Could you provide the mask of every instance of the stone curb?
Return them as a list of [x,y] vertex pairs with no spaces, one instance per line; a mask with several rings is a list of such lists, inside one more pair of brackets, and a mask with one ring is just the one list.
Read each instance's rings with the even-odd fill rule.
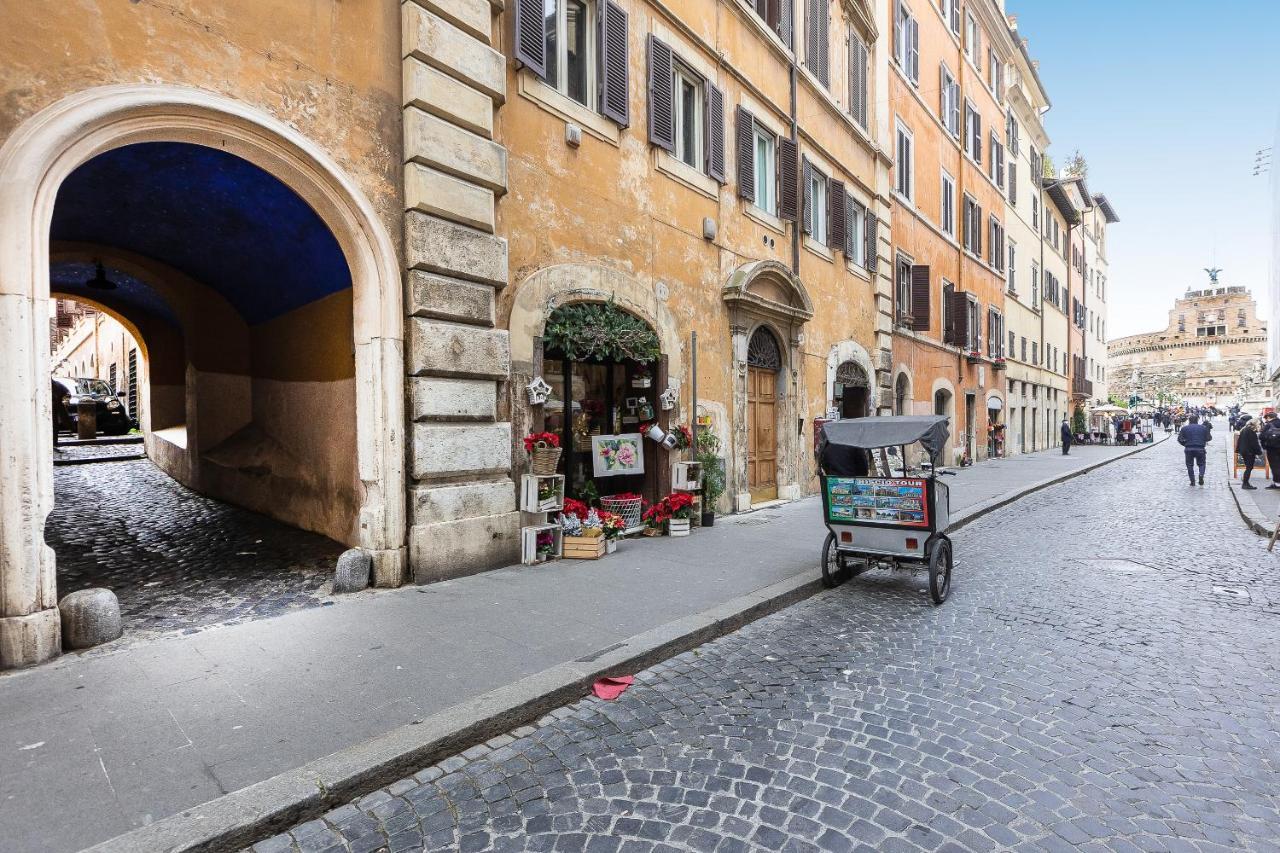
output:
[[[1270,522],[1265,516],[1258,515],[1256,506],[1250,501],[1243,501],[1239,493],[1239,487],[1235,485],[1233,476],[1228,483],[1228,490],[1245,524],[1252,532],[1269,539],[1272,534],[1274,522]],[[1226,457],[1226,469],[1230,477],[1232,463],[1231,455],[1229,452]]]
[[[169,853],[218,853],[238,850],[414,773],[442,759],[534,721],[557,708],[582,698],[596,679],[605,675],[634,673],[731,632],[820,592],[823,587],[815,569],[800,574],[682,619],[672,621],[593,654],[547,669],[370,740],[93,846],[84,853],[134,853],[141,850]],[[1034,483],[1024,489],[983,503],[953,519],[953,530],[1027,495],[1154,446],[1144,445],[1078,470]]]
[[145,454],[138,454],[134,455],[106,456],[74,459],[54,459],[52,464],[56,467],[127,461],[135,461],[144,460],[148,458]]

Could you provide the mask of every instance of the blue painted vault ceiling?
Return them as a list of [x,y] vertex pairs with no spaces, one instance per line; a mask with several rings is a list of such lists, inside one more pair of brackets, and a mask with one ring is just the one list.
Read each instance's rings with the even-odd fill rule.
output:
[[160,260],[221,293],[251,325],[257,325],[351,286],[350,272],[339,245],[319,216],[291,189],[258,166],[220,150],[187,143],[155,142],[135,144],[103,153],[77,168],[60,187],[51,228],[51,240],[98,243]]

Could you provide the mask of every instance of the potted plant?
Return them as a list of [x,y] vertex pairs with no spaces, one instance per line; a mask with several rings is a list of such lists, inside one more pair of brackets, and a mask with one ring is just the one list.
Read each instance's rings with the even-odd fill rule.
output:
[[634,367],[632,373],[631,384],[632,388],[641,389],[647,389],[651,387],[652,381],[652,376],[650,368],[646,365],[641,364]]
[[606,548],[602,522],[596,510],[590,509],[583,517],[563,511],[560,516],[560,522],[562,533],[562,557],[566,559],[597,559],[605,554]]
[[555,556],[555,533],[551,530],[547,530],[538,532],[536,543],[536,551],[539,561],[547,560]]
[[682,424],[678,424],[671,433],[675,438],[675,448],[682,450],[690,448],[693,443],[693,436],[689,427]]
[[524,446],[530,457],[531,473],[544,476],[554,474],[557,468],[561,453],[559,436],[554,433],[545,431],[532,433],[524,438]]
[[976,349],[971,349],[966,354],[966,359],[969,364],[975,364],[980,363],[982,359],[980,351]]
[[723,459],[719,456],[720,442],[717,436],[708,429],[698,431],[696,458],[701,464],[702,486],[702,504],[701,523],[703,527],[713,526],[715,514],[714,508],[725,491],[726,481]]
[[641,516],[645,525],[644,536],[659,536],[663,534],[666,523],[669,518],[664,499],[644,508]]
[[606,545],[606,553],[612,553],[616,551],[619,538],[625,533],[626,527],[624,519],[618,514],[605,511],[599,514]]
[[676,492],[663,499],[667,506],[668,518],[667,524],[669,535],[675,537],[689,535],[694,502],[693,496],[683,492]]
[[1004,370],[1007,366],[1007,359],[1003,356],[999,356],[993,359],[992,366],[993,370]]

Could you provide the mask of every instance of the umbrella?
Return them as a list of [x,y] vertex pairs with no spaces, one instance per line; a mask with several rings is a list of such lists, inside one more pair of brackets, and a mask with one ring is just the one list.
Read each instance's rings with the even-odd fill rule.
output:
[[1096,407],[1092,410],[1094,414],[1103,413],[1119,413],[1127,411],[1126,409],[1112,404],[1109,404]]

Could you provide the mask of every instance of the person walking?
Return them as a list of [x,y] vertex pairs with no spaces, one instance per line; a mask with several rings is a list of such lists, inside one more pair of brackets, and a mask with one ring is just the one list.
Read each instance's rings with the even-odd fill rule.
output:
[[1267,412],[1264,416],[1264,421],[1259,438],[1270,469],[1272,483],[1268,485],[1266,489],[1280,489],[1280,472],[1277,468],[1280,463],[1280,420],[1274,412]]
[[1188,418],[1188,423],[1179,432],[1177,440],[1184,448],[1184,454],[1190,485],[1197,485],[1196,471],[1198,467],[1198,479],[1199,485],[1203,486],[1206,463],[1206,446],[1212,439],[1211,431],[1203,424],[1199,423],[1199,415],[1191,414]]
[[1262,455],[1262,447],[1257,433],[1256,424],[1248,414],[1239,416],[1237,422],[1240,426],[1240,431],[1237,437],[1235,450],[1243,461],[1245,467],[1241,486],[1242,490],[1256,490],[1257,487],[1250,484],[1250,477],[1253,469]]
[[1069,449],[1075,439],[1067,419],[1064,416],[1060,429],[1062,452],[1063,455],[1069,455]]

